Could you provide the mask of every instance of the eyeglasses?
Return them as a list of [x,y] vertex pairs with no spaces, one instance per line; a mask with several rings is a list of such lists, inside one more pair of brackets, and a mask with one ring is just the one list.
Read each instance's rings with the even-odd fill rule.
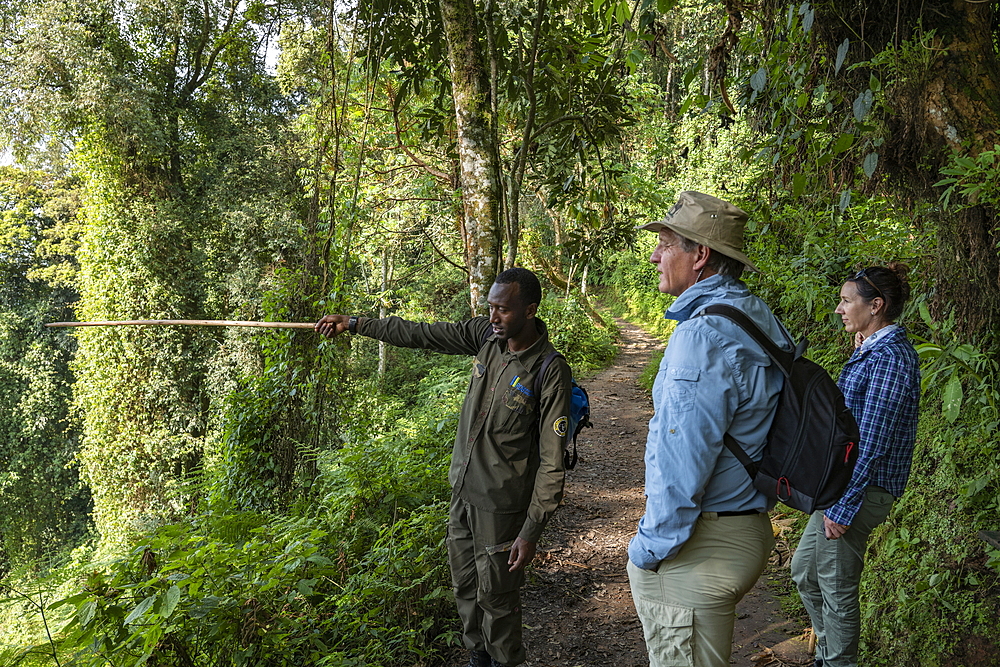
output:
[[855,274],[852,280],[857,280],[862,279],[866,281],[873,289],[875,289],[879,296],[885,300],[885,297],[881,290],[874,284],[867,274],[867,269],[862,269]]

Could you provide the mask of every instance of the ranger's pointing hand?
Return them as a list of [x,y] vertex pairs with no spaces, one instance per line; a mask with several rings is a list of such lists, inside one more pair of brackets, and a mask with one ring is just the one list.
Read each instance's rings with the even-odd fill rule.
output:
[[333,337],[349,330],[349,316],[341,315],[324,315],[314,326],[314,330],[323,335],[329,337]]

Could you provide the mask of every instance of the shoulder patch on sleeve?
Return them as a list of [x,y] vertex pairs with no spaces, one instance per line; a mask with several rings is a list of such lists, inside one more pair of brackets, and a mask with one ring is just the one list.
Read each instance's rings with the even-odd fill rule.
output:
[[566,437],[568,430],[568,420],[566,416],[559,416],[553,423],[552,427],[557,436],[562,437]]

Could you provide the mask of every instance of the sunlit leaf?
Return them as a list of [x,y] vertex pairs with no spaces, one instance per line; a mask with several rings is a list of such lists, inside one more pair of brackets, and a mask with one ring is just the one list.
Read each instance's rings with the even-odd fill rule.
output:
[[942,397],[942,414],[950,423],[954,423],[958,418],[963,397],[963,391],[961,381],[957,373],[953,373],[949,380],[945,386]]
[[162,607],[160,611],[160,615],[165,618],[169,618],[175,609],[180,599],[180,590],[178,586],[172,585],[165,594]]
[[767,72],[762,66],[750,77],[750,86],[754,91],[759,92],[763,90],[767,82]]
[[126,625],[136,620],[146,613],[155,602],[158,596],[154,595],[151,595],[138,604],[125,618],[123,622]]

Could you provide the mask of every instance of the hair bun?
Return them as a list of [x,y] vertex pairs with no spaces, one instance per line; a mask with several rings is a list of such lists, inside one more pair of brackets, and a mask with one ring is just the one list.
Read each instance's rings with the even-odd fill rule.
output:
[[905,280],[906,277],[910,270],[908,265],[898,261],[888,262],[887,268],[896,274],[901,280]]
[[910,270],[908,265],[899,261],[892,261],[887,264],[886,268],[894,273],[899,281],[904,302],[910,298],[910,288],[907,276]]

